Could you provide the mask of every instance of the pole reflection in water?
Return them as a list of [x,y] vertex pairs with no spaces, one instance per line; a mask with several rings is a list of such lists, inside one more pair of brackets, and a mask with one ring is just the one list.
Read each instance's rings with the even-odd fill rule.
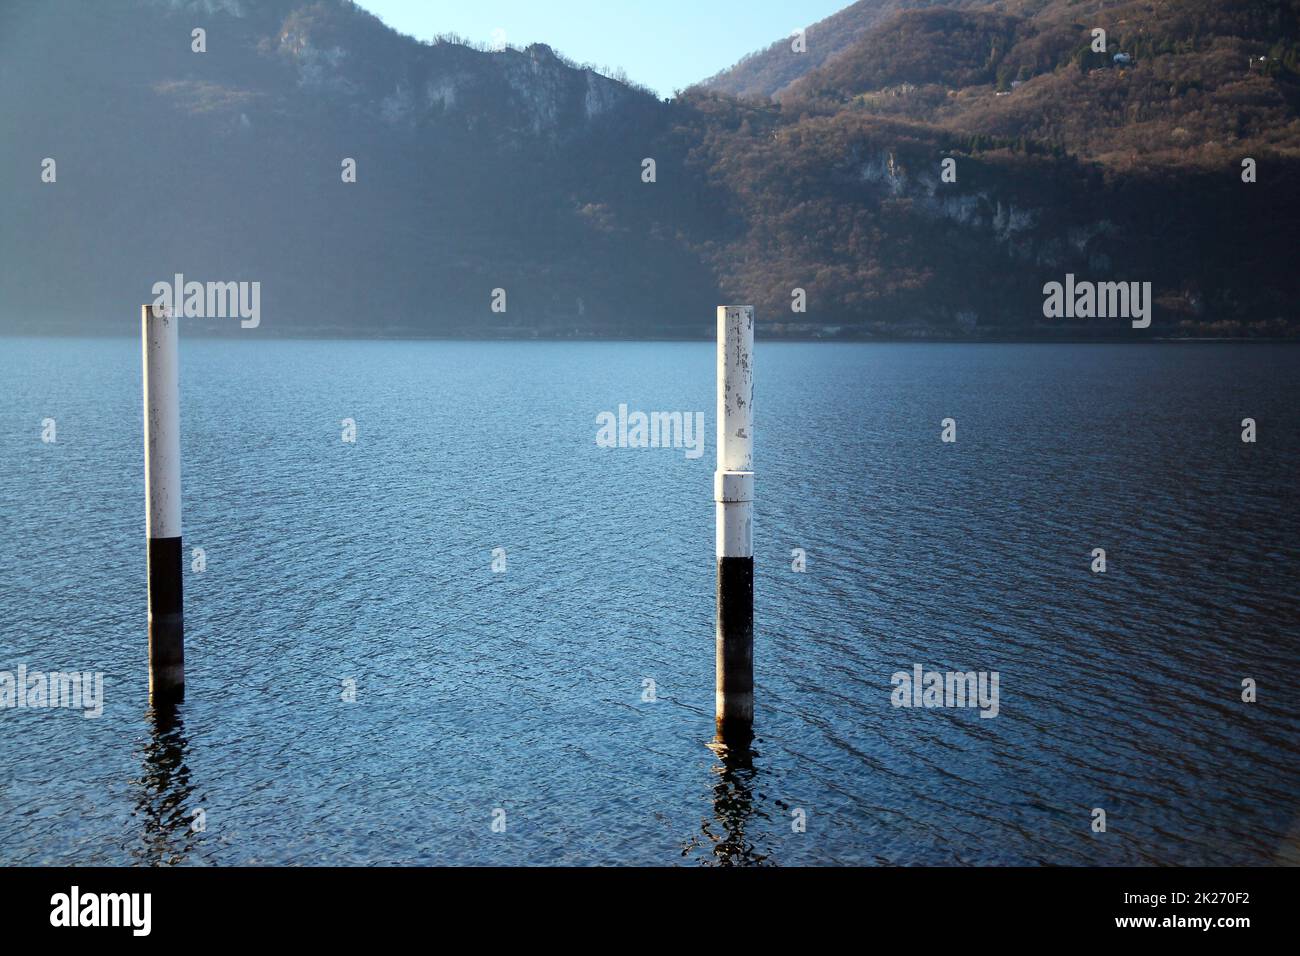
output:
[[712,817],[702,820],[700,834],[692,836],[683,849],[683,857],[698,856],[701,865],[722,866],[742,866],[775,865],[771,846],[761,847],[754,832],[765,833],[771,828],[771,816],[761,807],[762,795],[756,788],[761,772],[753,762],[758,755],[747,738],[723,741],[717,737],[709,746],[719,760],[711,769],[716,778],[713,786]]
[[136,782],[140,790],[133,815],[142,818],[141,846],[134,851],[138,863],[149,865],[173,865],[184,862],[196,840],[193,812],[199,808],[191,805],[194,788],[186,761],[189,744],[177,704],[157,703],[147,712],[150,734],[144,746],[142,775]]

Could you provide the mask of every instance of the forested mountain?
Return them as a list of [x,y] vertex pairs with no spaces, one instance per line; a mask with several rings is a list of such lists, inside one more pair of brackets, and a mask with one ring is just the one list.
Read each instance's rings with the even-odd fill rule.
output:
[[[668,101],[565,60],[545,45],[491,52],[448,38],[426,44],[398,34],[347,0],[9,0],[0,7],[0,330],[131,330],[153,283],[183,272],[187,279],[261,281],[262,334],[677,336],[711,334],[714,304],[753,301],[765,334],[928,337],[1136,335],[1125,322],[1044,319],[1042,285],[1070,274],[1097,281],[1151,282],[1157,305],[1148,335],[1297,335],[1300,279],[1292,265],[1300,206],[1300,0],[1008,0],[947,5],[863,0],[810,31],[805,55],[783,40],[748,62],[766,76],[757,95],[731,96],[718,78]],[[206,30],[206,53],[192,52],[192,29]],[[57,181],[41,181],[44,159],[57,160]],[[508,293],[506,313],[490,310],[496,288]],[[343,183],[340,166],[354,158],[358,181]],[[1106,52],[1093,51],[1094,29],[1106,30]],[[807,312],[793,311],[794,289],[805,291]],[[1243,160],[1254,160],[1256,182],[1243,182]]]
[[[1064,327],[1041,317],[1042,284],[1069,271],[1094,280],[1152,281],[1157,298],[1156,334],[1295,334],[1297,286],[1290,264],[1298,236],[1300,152],[1300,4],[1267,0],[1155,0],[1121,3],[1056,0],[1009,0],[975,7],[904,10],[878,23],[829,62],[789,83],[773,102],[759,97],[740,102],[698,88],[686,96],[696,110],[712,114],[698,129],[714,168],[743,206],[747,231],[715,261],[728,289],[765,289],[760,300],[777,309],[788,275],[816,275],[822,313],[901,334],[900,323],[916,321],[914,335],[965,327],[1037,327],[1035,335]],[[940,181],[944,158],[955,158],[956,183]],[[1242,182],[1245,159],[1254,160],[1258,181]],[[1094,51],[1094,29],[1105,30],[1106,52]]]

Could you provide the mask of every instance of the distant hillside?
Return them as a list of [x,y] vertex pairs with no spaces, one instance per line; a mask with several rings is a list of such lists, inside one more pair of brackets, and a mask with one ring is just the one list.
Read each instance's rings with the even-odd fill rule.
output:
[[749,54],[735,65],[716,74],[699,84],[706,89],[738,96],[765,98],[777,96],[800,77],[833,61],[879,23],[904,10],[936,6],[963,7],[979,0],[860,0],[825,19],[805,27],[806,52],[794,53],[790,37],[779,39],[763,50]]
[[[706,117],[698,132],[713,170],[724,178],[746,230],[713,259],[726,291],[743,291],[790,322],[788,289],[804,276],[820,316],[889,334],[933,335],[997,329],[1049,334],[1063,325],[1041,319],[1041,284],[1061,275],[1152,281],[1165,334],[1212,335],[1296,334],[1300,287],[1286,253],[1300,239],[1300,3],[1257,0],[1127,1],[1011,0],[965,7],[901,10],[878,22],[824,65],[780,89],[778,104],[741,103],[698,88],[686,97]],[[1259,182],[1243,183],[1241,163],[1248,156],[1258,163]],[[1107,30],[1107,53],[1092,52],[1092,28]],[[957,182],[941,181],[940,162],[956,159]]]
[[[991,139],[1029,141],[1108,162],[1190,162],[1217,163],[1243,148],[1292,150],[1300,144],[1300,121],[1297,117],[1300,18],[1297,3],[1272,0],[1193,0],[1091,4],[1061,0],[1009,0],[982,10],[932,9],[900,12],[861,38],[832,63],[799,79],[784,92],[802,107],[831,112],[842,108],[909,119]],[[1093,27],[1107,30],[1107,53],[1090,50]]]
[[[776,87],[777,100],[696,87],[670,102],[568,61],[543,44],[491,53],[447,38],[428,44],[397,34],[347,0],[10,0],[0,5],[0,331],[134,331],[135,309],[158,280],[261,281],[262,334],[709,336],[718,302],[755,303],[763,334],[835,337],[1300,336],[1300,272],[1293,263],[1300,209],[1300,0],[1004,0],[947,5],[864,1],[825,21],[839,53]],[[1151,327],[1140,334],[1114,319],[1044,320],[1042,286],[1072,273],[1088,281],[1150,282],[1157,306]],[[207,53],[191,52],[191,29],[207,30]],[[342,159],[356,159],[357,183],[341,182]],[[41,182],[44,158],[57,159],[57,183]],[[1106,53],[1091,50],[1093,28],[1107,30]],[[507,291],[506,313],[490,311],[495,288]],[[834,46],[810,30],[808,55]],[[1254,160],[1258,182],[1242,182],[1244,159]],[[642,181],[645,159],[655,160],[655,182]],[[940,176],[943,161],[954,160],[955,182]]]
[[[1024,36],[1037,34],[1027,21],[1000,13],[939,7],[898,13],[855,41],[830,63],[801,77],[786,88],[790,95],[825,95],[844,101],[852,97],[904,84],[963,88],[995,83],[1010,52]],[[1077,29],[1070,39],[1078,41]]]

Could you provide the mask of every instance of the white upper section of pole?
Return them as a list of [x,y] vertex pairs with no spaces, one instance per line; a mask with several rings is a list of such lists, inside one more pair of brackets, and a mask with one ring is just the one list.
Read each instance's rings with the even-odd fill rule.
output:
[[717,467],[714,486],[716,508],[716,554],[718,558],[753,558],[752,523],[754,487],[753,464],[753,367],[754,311],[753,306],[722,306],[717,310]]
[[181,537],[180,431],[179,396],[178,321],[166,307],[155,307],[151,304],[142,306],[142,340],[147,534],[149,538]]
[[748,472],[753,470],[753,372],[754,310],[753,306],[719,306],[717,312],[717,471],[722,472]]

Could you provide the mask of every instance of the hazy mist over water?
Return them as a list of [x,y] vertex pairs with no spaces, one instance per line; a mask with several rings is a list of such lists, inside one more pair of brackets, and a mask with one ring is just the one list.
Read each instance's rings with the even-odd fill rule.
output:
[[[526,343],[210,340],[181,336],[184,543],[206,550],[207,570],[185,575],[187,698],[170,722],[148,716],[140,342],[129,339],[0,339],[0,669],[104,671],[106,703],[100,720],[69,710],[0,710],[0,863],[874,863],[1241,864],[1296,860],[1300,527],[1299,346],[845,345],[759,343],[756,352],[755,743],[748,757],[713,752],[714,606],[714,346],[710,343]],[[893,708],[890,676],[914,667],[1000,673],[1000,711]],[[597,448],[596,415],[619,408],[706,413],[706,450]],[[1107,809],[1108,833],[1090,832],[1092,808]],[[1242,418],[1258,421],[1258,443],[1240,441]],[[1107,573],[1089,571],[1094,547],[1107,549]],[[957,420],[957,443],[940,442],[940,421]],[[1240,701],[1244,677],[1259,683],[1258,703]],[[791,571],[791,549],[807,549],[807,573]],[[57,442],[41,443],[43,418],[57,421]],[[356,444],[339,440],[344,418],[356,420]],[[496,547],[508,553],[506,573],[490,571]],[[506,809],[507,832],[491,831],[494,808]],[[356,703],[340,700],[343,680],[356,680]],[[806,812],[807,833],[791,830],[793,810]],[[647,677],[659,699],[641,701]],[[201,807],[207,831],[189,827]]]

